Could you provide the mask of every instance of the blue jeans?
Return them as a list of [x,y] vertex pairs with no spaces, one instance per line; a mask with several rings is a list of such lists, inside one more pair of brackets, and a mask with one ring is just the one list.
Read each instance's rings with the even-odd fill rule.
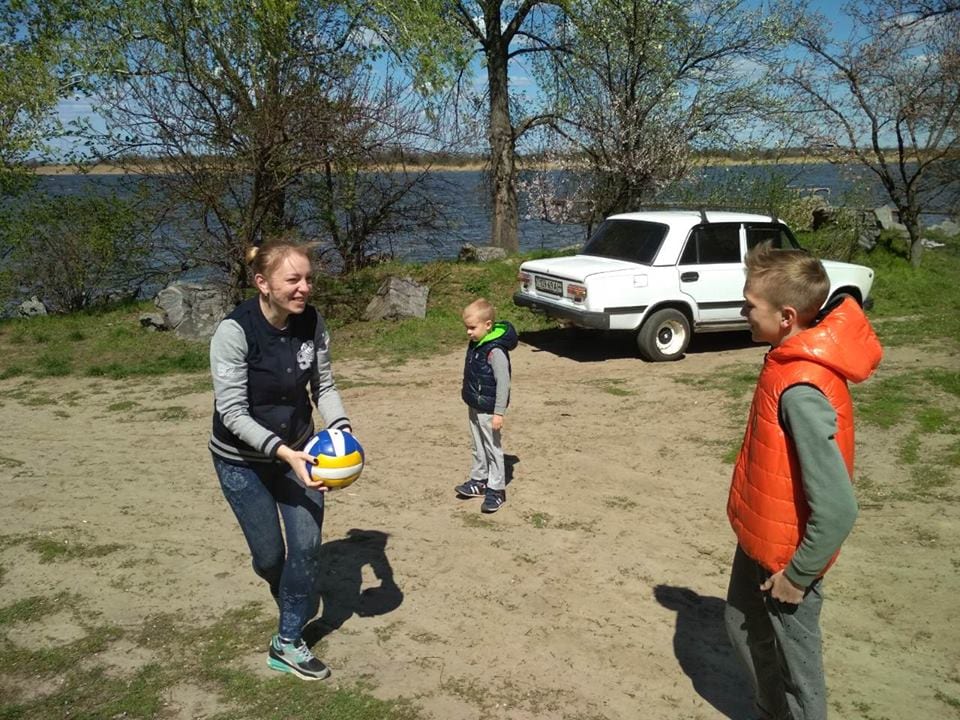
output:
[[[324,493],[304,488],[295,478],[292,469],[286,464],[260,464],[245,466],[231,464],[214,455],[213,462],[224,495],[237,518],[251,552],[254,572],[267,582],[280,611],[279,634],[285,639],[299,641],[304,625],[315,616],[319,605],[318,582],[320,571],[319,562],[324,506]],[[281,530],[280,517],[282,517],[286,540]]]

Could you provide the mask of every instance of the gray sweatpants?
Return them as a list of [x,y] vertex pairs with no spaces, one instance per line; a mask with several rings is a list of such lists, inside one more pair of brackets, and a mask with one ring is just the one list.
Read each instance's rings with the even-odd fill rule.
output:
[[470,479],[486,483],[489,488],[495,490],[503,490],[505,486],[504,460],[501,444],[501,432],[493,430],[492,425],[493,414],[481,413],[470,407],[468,415],[470,431],[473,443],[473,461],[470,475]]
[[755,688],[757,705],[766,720],[824,720],[827,716],[826,691],[822,660],[822,647],[819,620],[822,604],[821,579],[812,585],[799,605],[779,602],[758,589],[771,573],[751,559],[738,545],[733,563],[725,610],[725,623],[733,646],[748,671]]

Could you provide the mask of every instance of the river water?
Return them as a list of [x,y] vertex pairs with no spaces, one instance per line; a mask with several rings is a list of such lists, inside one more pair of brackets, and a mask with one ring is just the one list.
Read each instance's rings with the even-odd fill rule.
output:
[[[455,257],[463,244],[485,245],[489,243],[490,211],[484,174],[479,171],[434,171],[428,178],[428,191],[446,211],[446,228],[441,231],[421,231],[401,233],[382,240],[382,249],[403,260],[420,261]],[[818,190],[834,204],[843,204],[846,196],[852,191],[871,205],[881,205],[887,202],[881,187],[866,171],[855,168],[841,168],[828,164],[805,164],[776,166],[735,166],[703,169],[704,185],[721,184],[728,187],[741,178],[747,183],[775,172],[792,187]],[[519,243],[522,251],[559,248],[584,241],[586,229],[580,225],[555,224],[527,217],[528,213],[522,206],[519,227]],[[40,175],[40,186],[43,191],[55,194],[76,194],[121,192],[130,181],[114,175]]]

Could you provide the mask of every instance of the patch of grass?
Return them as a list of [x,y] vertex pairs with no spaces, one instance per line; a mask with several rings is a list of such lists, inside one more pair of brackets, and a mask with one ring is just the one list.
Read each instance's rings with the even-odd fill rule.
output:
[[524,517],[533,525],[534,528],[541,529],[548,527],[552,519],[552,518],[549,514],[541,512],[534,512]]
[[960,293],[956,293],[956,279],[960,274],[960,245],[951,242],[946,247],[925,252],[919,268],[913,268],[902,254],[898,239],[886,235],[874,251],[857,255],[852,260],[872,267],[876,272],[875,282],[871,293],[876,303],[869,315],[884,345],[926,345],[945,337],[955,342],[960,336]]
[[109,404],[106,409],[112,412],[123,412],[134,409],[140,405],[137,402],[132,400],[124,400]]
[[32,538],[25,540],[30,549],[39,554],[41,563],[89,559],[103,557],[123,548],[123,545],[114,543],[106,544],[87,544],[74,541],[56,539],[48,537]]
[[37,366],[33,374],[39,377],[54,377],[70,375],[72,371],[72,361],[70,357],[61,354],[43,353],[37,360]]
[[462,513],[461,518],[463,523],[466,527],[491,530],[500,531],[503,529],[501,526],[479,513]]
[[168,421],[178,421],[188,419],[190,416],[189,409],[183,406],[169,406],[171,407],[164,408],[157,412],[156,416],[159,420]]
[[960,371],[941,369],[943,368],[928,368],[923,371],[923,377],[933,385],[946,392],[956,397],[960,398]]
[[921,432],[928,433],[942,432],[953,434],[960,432],[960,425],[943,408],[936,406],[922,407],[916,415],[916,421]]
[[77,596],[72,596],[66,593],[61,593],[55,597],[33,596],[0,608],[0,627],[25,622],[33,622],[59,611],[64,605],[78,600]]
[[607,507],[624,510],[630,510],[635,508],[639,505],[636,501],[624,496],[612,496],[603,498],[603,504]]
[[920,436],[915,432],[908,434],[901,444],[898,455],[901,462],[910,465],[918,462],[920,453]]
[[620,386],[627,382],[625,379],[617,378],[599,378],[590,381],[591,384],[599,388],[606,393],[616,396],[628,396],[634,394],[632,390],[627,389]]
[[960,710],[960,698],[949,695],[939,690],[935,690],[935,698],[947,705],[957,710]]
[[900,425],[910,409],[915,408],[920,400],[916,392],[916,376],[906,373],[882,377],[875,381],[861,386],[855,386],[853,392],[859,421],[887,429]]
[[3,380],[23,375],[26,372],[24,368],[20,366],[15,365],[7,367],[0,371],[0,380]]

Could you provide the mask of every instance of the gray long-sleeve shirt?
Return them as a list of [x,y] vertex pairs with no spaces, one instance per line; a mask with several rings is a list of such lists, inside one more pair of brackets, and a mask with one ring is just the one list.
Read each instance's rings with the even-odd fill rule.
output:
[[496,347],[488,354],[488,361],[492,369],[496,383],[496,392],[495,399],[494,414],[503,415],[506,413],[510,392],[510,386],[511,378],[509,361],[504,351],[500,347]]
[[858,506],[844,459],[834,438],[836,431],[836,412],[824,395],[812,386],[798,385],[784,391],[780,400],[780,414],[787,433],[792,438],[799,462],[805,495],[810,508],[810,514],[804,535],[793,557],[785,570],[785,575],[798,586],[807,587],[815,580],[851,531],[858,513]]

